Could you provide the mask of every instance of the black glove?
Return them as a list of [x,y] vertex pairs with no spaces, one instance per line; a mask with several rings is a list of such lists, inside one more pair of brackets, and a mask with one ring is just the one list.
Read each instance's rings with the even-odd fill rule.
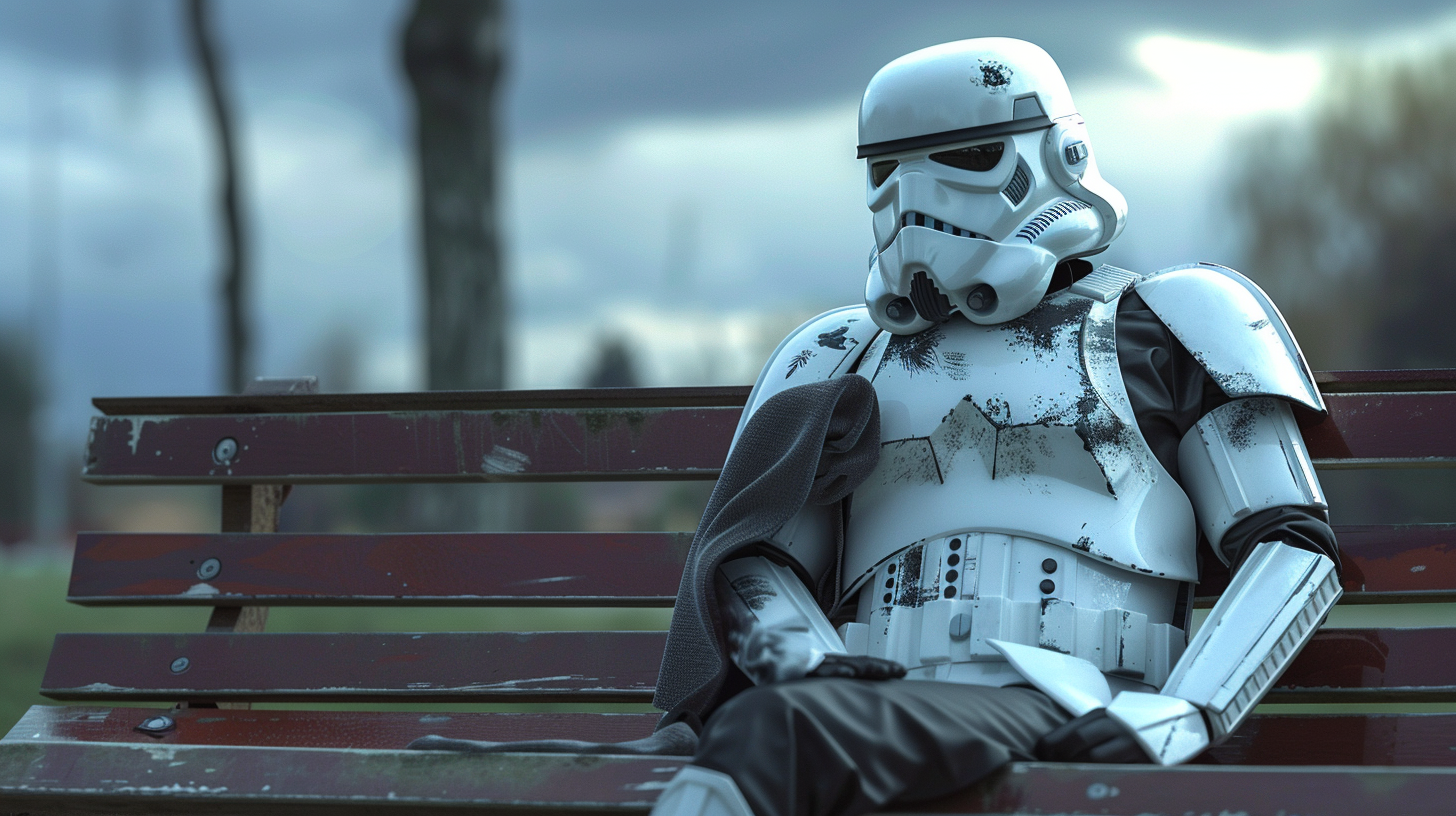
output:
[[807,674],[811,677],[836,677],[875,680],[884,680],[904,677],[907,669],[897,662],[869,656],[856,656],[840,654],[827,654],[819,665]]
[[1044,736],[1034,748],[1038,759],[1055,762],[1129,763],[1150,763],[1150,759],[1125,726],[1108,716],[1105,708],[1099,708],[1072,720]]

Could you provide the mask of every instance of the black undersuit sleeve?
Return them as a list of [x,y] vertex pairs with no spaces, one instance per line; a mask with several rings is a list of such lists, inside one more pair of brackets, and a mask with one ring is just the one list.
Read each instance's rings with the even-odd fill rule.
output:
[[[1129,292],[1120,299],[1116,321],[1116,344],[1120,367],[1138,427],[1158,461],[1177,481],[1179,477],[1177,454],[1180,441],[1205,414],[1230,400],[1196,360],[1135,292]],[[1221,540],[1219,557],[1236,569],[1257,543],[1274,540],[1331,557],[1338,569],[1340,561],[1334,535],[1325,513],[1298,507],[1277,507],[1256,513],[1232,526]]]

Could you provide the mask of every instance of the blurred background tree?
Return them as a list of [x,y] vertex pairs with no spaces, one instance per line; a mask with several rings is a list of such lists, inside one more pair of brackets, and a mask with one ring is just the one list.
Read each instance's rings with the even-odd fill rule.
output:
[[1290,322],[1314,368],[1415,368],[1456,366],[1456,332],[1449,331],[1456,284],[1451,261],[1456,229],[1456,47],[1388,58],[1350,55],[1333,61],[1322,93],[1307,117],[1267,125],[1251,133],[1236,149],[1230,200],[1247,237],[1246,270],[1264,282]]
[[[1456,233],[1456,45],[1418,53],[1345,55],[1333,60],[1322,91],[1305,116],[1263,125],[1235,146],[1229,199],[1247,241],[1243,269],[1260,281],[1283,310],[1314,369],[1456,367],[1456,332],[1451,331],[1451,309],[1456,300],[1456,273],[1452,260]],[[1373,523],[1396,517],[1425,521],[1448,521],[1456,476],[1450,469],[1402,470],[1323,470],[1320,476],[1336,523]]]
[[26,344],[9,335],[0,335],[0,544],[19,541],[30,532],[35,491],[36,451],[33,419],[39,395],[32,356]]

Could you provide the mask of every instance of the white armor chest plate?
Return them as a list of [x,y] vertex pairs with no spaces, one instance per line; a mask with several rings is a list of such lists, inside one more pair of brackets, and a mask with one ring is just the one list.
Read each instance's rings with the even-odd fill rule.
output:
[[1106,303],[1065,290],[1049,297],[1021,319],[987,327],[959,319],[911,336],[878,335],[859,370],[873,380],[880,403],[882,451],[878,467],[854,493],[843,571],[846,594],[855,591],[884,560],[916,543],[960,531],[1006,534],[1046,542],[1135,573],[1180,581],[1196,581],[1196,521],[1188,498],[1155,458],[1137,428],[1117,361],[1114,331],[1117,297]]
[[854,493],[844,561],[845,597],[860,590],[857,621],[842,631],[849,651],[887,657],[908,666],[913,677],[1000,685],[1023,680],[986,641],[996,639],[1038,646],[1089,660],[1124,688],[1160,686],[1183,647],[1184,635],[1172,619],[1180,581],[1196,581],[1196,526],[1190,501],[1149,450],[1136,425],[1118,365],[1113,331],[1117,297],[1106,303],[1064,290],[1016,321],[987,327],[957,320],[912,336],[879,336],[859,369],[874,379],[882,413],[880,465]]

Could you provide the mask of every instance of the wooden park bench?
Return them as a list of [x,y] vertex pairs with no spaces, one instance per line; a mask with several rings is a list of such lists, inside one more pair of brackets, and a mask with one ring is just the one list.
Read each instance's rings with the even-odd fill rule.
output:
[[[656,722],[653,714],[264,710],[250,703],[649,702],[664,641],[663,632],[264,634],[267,607],[288,605],[668,607],[675,593],[691,533],[277,534],[278,509],[290,485],[337,483],[714,479],[748,393],[744,387],[364,395],[309,394],[96,400],[83,476],[94,484],[216,485],[222,489],[221,533],[186,534],[80,533],[67,600],[84,605],[212,606],[207,632],[57,635],[41,692],[67,706],[33,706],[0,743],[0,812],[432,813],[474,808],[500,813],[567,811],[645,812],[683,758],[530,754],[467,755],[403,750],[412,739],[428,734],[491,740],[562,738],[614,741],[644,737]],[[1456,812],[1456,713],[1259,715],[1204,763],[1181,767],[1016,764],[969,792],[915,807],[924,813],[1429,814]],[[1322,373],[1331,418],[1304,431],[1321,468],[1456,465],[1456,370]],[[1302,654],[1267,700],[1290,703],[1456,702],[1456,628],[1325,629]],[[1449,601],[1456,597],[1456,524],[1342,527],[1346,604]]]

